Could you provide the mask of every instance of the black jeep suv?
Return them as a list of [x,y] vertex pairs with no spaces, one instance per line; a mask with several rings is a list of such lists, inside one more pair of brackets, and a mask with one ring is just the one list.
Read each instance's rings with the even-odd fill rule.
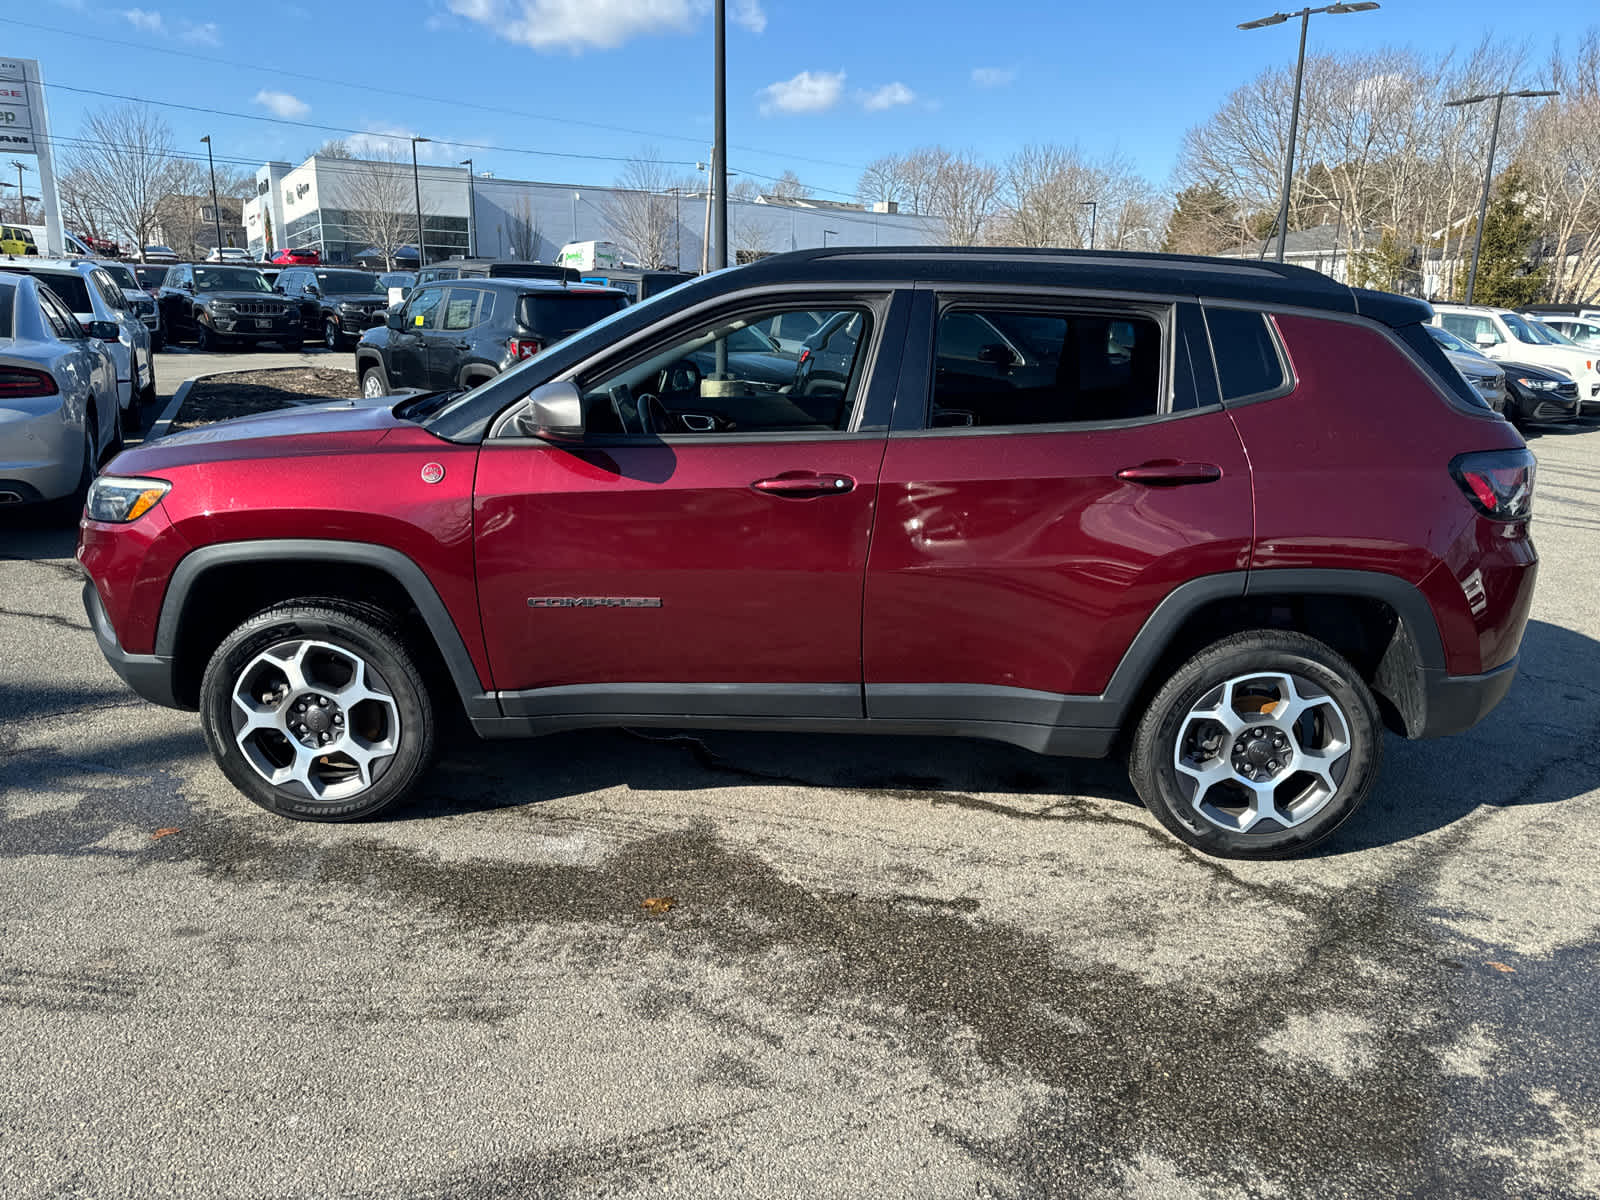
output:
[[419,285],[399,310],[389,314],[386,323],[365,333],[355,353],[363,395],[372,398],[410,387],[431,391],[476,386],[555,342],[627,306],[627,296],[616,289],[572,286],[538,280],[487,277]]
[[180,264],[170,267],[156,297],[166,341],[174,343],[193,340],[202,351],[221,349],[235,343],[275,342],[292,351],[301,349],[303,337],[298,315],[290,304],[272,293],[259,271],[249,267],[224,265]]
[[375,271],[302,266],[283,269],[272,290],[282,294],[298,306],[306,339],[320,339],[328,350],[346,349],[369,327],[382,324],[388,304],[386,288]]

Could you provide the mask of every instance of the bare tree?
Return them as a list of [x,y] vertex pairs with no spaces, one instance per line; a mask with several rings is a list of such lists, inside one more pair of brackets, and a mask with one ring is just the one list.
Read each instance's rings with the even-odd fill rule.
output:
[[795,200],[806,198],[810,192],[793,170],[785,170],[782,174],[767,190],[768,196],[776,201]]
[[974,245],[982,241],[995,207],[1000,188],[1000,177],[997,169],[969,154],[957,154],[936,148],[918,152],[921,170],[927,171],[927,198],[925,211],[940,221],[945,242],[952,245]]
[[351,160],[332,175],[332,198],[323,197],[325,207],[344,209],[347,214],[347,226],[354,239],[366,242],[383,256],[385,269],[393,269],[397,252],[403,246],[415,243],[421,253],[414,190],[409,167],[403,167],[397,154],[365,160]]
[[183,166],[174,149],[172,131],[163,118],[147,107],[132,103],[93,111],[84,118],[78,146],[66,156],[63,176],[71,180],[69,187],[75,212],[96,214],[112,230],[135,245],[141,258],[157,220],[160,201],[172,191]]
[[1551,298],[1558,301],[1586,299],[1600,290],[1600,30],[1586,33],[1570,62],[1558,54],[1551,62],[1553,85],[1562,94],[1534,111],[1520,164],[1543,228],[1553,262],[1549,274]]
[[672,261],[677,235],[675,227],[677,204],[673,189],[682,187],[654,150],[646,150],[625,164],[603,209],[606,220],[625,255],[645,268],[654,269],[666,266]]
[[349,160],[355,158],[344,139],[332,139],[325,142],[313,152],[314,156],[332,159]]
[[538,219],[528,198],[523,196],[517,202],[516,208],[508,214],[507,234],[512,257],[525,261],[536,261],[542,239],[542,233]]

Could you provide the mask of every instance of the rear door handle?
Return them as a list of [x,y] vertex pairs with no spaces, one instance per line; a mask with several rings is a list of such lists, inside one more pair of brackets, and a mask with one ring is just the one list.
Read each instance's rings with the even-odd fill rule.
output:
[[1222,478],[1221,468],[1214,464],[1163,459],[1151,461],[1117,471],[1117,479],[1153,487],[1169,487],[1216,482]]
[[471,349],[471,343],[463,341],[459,341],[453,344],[453,349],[460,351],[466,351]]
[[759,492],[792,498],[813,498],[822,496],[848,494],[856,485],[856,480],[851,476],[797,471],[755,481],[750,486]]

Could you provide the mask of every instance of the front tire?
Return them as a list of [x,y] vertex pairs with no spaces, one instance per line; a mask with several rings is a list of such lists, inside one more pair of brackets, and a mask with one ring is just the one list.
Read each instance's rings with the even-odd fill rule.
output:
[[324,344],[326,349],[331,352],[336,352],[345,349],[345,342],[338,325],[332,318],[324,322]]
[[364,399],[374,399],[389,395],[391,391],[384,371],[381,365],[374,364],[364,369],[361,375],[361,393]]
[[213,655],[201,680],[200,705],[204,737],[223,774],[247,797],[267,810],[297,820],[336,822],[367,818],[411,795],[432,759],[436,722],[423,678],[388,614],[374,607],[335,600],[307,600],[277,605],[251,617],[224,639]]
[[1178,838],[1204,852],[1226,858],[1269,859],[1295,856],[1331,835],[1359,809],[1375,783],[1382,757],[1382,726],[1374,696],[1353,666],[1325,644],[1297,632],[1255,629],[1220,640],[1187,661],[1157,693],[1135,729],[1129,760],[1130,777],[1145,806]]
[[210,353],[218,351],[221,347],[221,339],[205,322],[196,321],[196,347],[199,352]]

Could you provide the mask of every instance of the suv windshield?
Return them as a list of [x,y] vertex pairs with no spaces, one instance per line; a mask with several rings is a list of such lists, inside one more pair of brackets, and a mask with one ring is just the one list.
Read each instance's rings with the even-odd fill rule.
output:
[[163,284],[168,268],[164,266],[147,266],[142,265],[131,268],[140,286],[145,288],[158,287]]
[[1438,326],[1429,325],[1425,327],[1430,336],[1438,343],[1449,350],[1482,358],[1487,358],[1481,351],[1450,331]]
[[109,263],[102,263],[102,267],[112,278],[119,288],[140,290],[140,286],[132,271],[125,265]]
[[1575,342],[1563,334],[1540,321],[1531,320],[1526,323],[1536,338],[1544,344],[1562,346],[1577,346]]
[[271,292],[260,272],[247,268],[224,268],[196,266],[194,270],[194,278],[197,291],[206,292]]
[[1512,313],[1503,313],[1501,319],[1514,338],[1522,343],[1534,345],[1549,344],[1560,344],[1549,342],[1538,334],[1526,320]]
[[382,286],[377,274],[354,271],[317,271],[316,276],[318,285],[325,294],[375,294],[386,293],[386,288]]

